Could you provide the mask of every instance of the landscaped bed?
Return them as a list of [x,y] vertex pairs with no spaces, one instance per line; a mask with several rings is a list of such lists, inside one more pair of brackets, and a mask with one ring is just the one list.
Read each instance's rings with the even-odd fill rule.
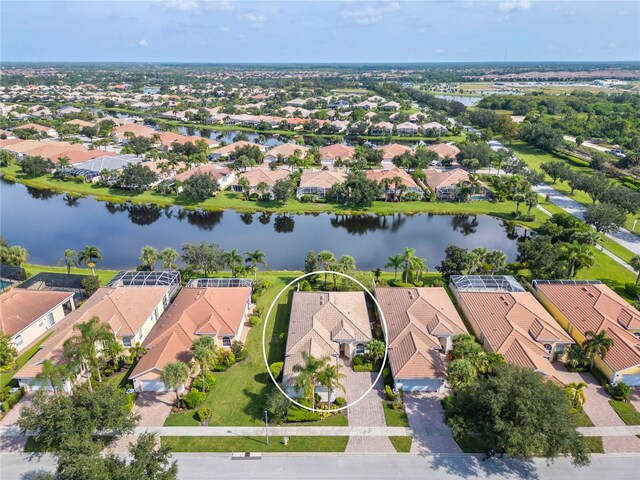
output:
[[389,439],[395,449],[397,453],[409,453],[411,449],[412,441],[412,437],[408,436],[390,436]]
[[288,437],[288,444],[284,445],[284,437],[270,437],[268,446],[264,436],[256,437],[231,436],[226,437],[161,437],[162,444],[168,446],[175,452],[344,452],[349,438],[345,436],[294,436]]
[[635,409],[634,405],[628,402],[613,400],[609,400],[609,403],[626,425],[640,425],[640,413]]

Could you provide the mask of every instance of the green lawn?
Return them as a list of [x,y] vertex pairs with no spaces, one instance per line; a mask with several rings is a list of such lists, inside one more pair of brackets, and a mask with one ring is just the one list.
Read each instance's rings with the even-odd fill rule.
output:
[[161,442],[176,452],[344,452],[349,438],[345,436],[289,436],[288,444],[284,445],[283,437],[270,437],[268,446],[264,437],[253,437],[233,436],[231,437],[162,437]]
[[610,400],[609,403],[626,425],[640,425],[640,414],[631,403],[622,401]]
[[392,436],[388,437],[395,449],[397,453],[409,453],[411,449],[412,441],[412,437],[408,436]]
[[383,409],[384,411],[386,425],[390,427],[408,427],[409,425],[408,418],[405,409],[395,410],[389,407],[389,405],[385,400]]
[[[571,413],[576,427],[590,427],[594,425],[590,418],[584,411],[580,412],[573,410]],[[585,437],[586,442],[590,453],[604,453],[602,437]]]
[[[24,267],[28,277],[35,275],[38,273],[42,272],[67,273],[66,267],[51,266],[47,266],[31,264],[28,264]],[[95,271],[96,275],[100,280],[100,285],[105,285],[117,274],[119,270],[100,269],[96,268]],[[70,274],[91,275],[91,270],[87,268],[72,268]]]
[[[12,378],[15,373],[26,364],[27,361],[33,357],[38,350],[40,346],[46,339],[51,334],[48,334],[40,340],[30,348],[21,354],[16,360],[16,366],[13,370],[6,372],[0,373],[0,390],[4,388],[12,382]],[[17,386],[17,381],[16,383],[12,386]]]

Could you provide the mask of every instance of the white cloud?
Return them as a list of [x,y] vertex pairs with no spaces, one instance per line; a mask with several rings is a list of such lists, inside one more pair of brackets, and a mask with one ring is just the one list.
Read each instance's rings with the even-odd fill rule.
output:
[[206,0],[170,0],[162,1],[165,6],[184,12],[196,12],[202,9],[218,11],[232,11],[234,8],[234,2],[227,0],[214,1]]
[[263,27],[266,20],[265,16],[261,14],[251,13],[246,13],[239,16],[238,19],[241,21],[248,23],[250,27],[254,29],[258,29]]
[[502,12],[508,13],[512,11],[519,10],[523,11],[528,10],[531,6],[531,0],[509,0],[498,3],[498,9]]
[[143,47],[148,47],[149,45],[146,39],[140,39],[138,42],[138,46]]
[[169,0],[166,5],[170,8],[173,8],[180,11],[187,12],[193,12],[199,10],[199,3],[195,0]]
[[394,12],[400,9],[400,3],[396,1],[392,2],[375,2],[370,4],[358,2],[350,9],[341,11],[340,14],[343,17],[352,19],[356,24],[363,25],[370,25],[382,21],[385,14]]

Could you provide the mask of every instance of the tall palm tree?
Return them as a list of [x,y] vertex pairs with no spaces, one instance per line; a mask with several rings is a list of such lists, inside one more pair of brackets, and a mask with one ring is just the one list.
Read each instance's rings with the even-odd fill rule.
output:
[[388,257],[388,261],[385,265],[385,268],[393,268],[394,270],[394,280],[398,279],[397,278],[398,269],[401,268],[404,262],[404,257],[401,253],[397,255]]
[[456,199],[460,202],[467,202],[471,196],[472,192],[471,186],[469,182],[461,180],[455,185],[454,190],[454,195]]
[[257,268],[258,264],[263,265],[266,269],[266,263],[265,259],[266,255],[262,250],[258,249],[252,252],[245,252],[245,257],[246,255],[245,262],[250,263],[253,271],[254,277],[255,282],[257,278]]
[[312,403],[313,408],[315,408],[315,386],[318,382],[318,376],[328,363],[330,359],[329,357],[325,357],[318,359],[306,352],[302,352],[302,354],[304,365],[300,365],[298,364],[293,366],[293,372],[298,373],[295,381],[294,388],[299,392],[303,392]]
[[174,249],[169,247],[165,248],[159,252],[159,258],[162,262],[164,268],[175,268],[175,261],[179,258],[179,253]]
[[[322,264],[325,271],[328,270],[330,265],[336,261],[335,257],[333,253],[327,250],[322,250],[324,251],[319,252],[317,257],[318,261]],[[327,273],[324,274],[325,277],[324,282],[326,286],[327,280]]]
[[35,379],[41,384],[49,382],[53,389],[54,394],[57,396],[61,391],[68,376],[66,365],[56,365],[46,358],[42,363],[41,372],[36,375]]
[[525,200],[525,196],[521,193],[517,193],[513,195],[513,200],[516,204],[516,213],[520,214],[519,213],[520,204],[524,202]]
[[333,391],[338,388],[344,392],[345,392],[345,387],[339,381],[346,376],[339,371],[340,367],[341,366],[328,364],[317,374],[317,382],[328,389],[328,393],[327,404],[329,405],[332,400]]
[[638,272],[635,283],[637,286],[640,280],[640,255],[636,255],[630,260],[629,265],[637,272]]
[[380,182],[380,186],[382,187],[385,194],[385,201],[387,201],[389,197],[388,192],[392,183],[393,183],[393,180],[389,178],[383,178]]
[[581,268],[587,268],[593,265],[595,260],[592,250],[588,245],[575,243],[568,244],[565,244],[565,257],[568,263],[568,277],[571,278],[575,277]]
[[193,341],[190,350],[194,359],[200,367],[202,378],[202,391],[204,391],[205,379],[207,368],[212,368],[215,362],[217,355],[217,346],[213,337],[206,335],[204,335]]
[[85,248],[78,253],[78,263],[85,263],[91,270],[94,277],[95,275],[94,267],[97,261],[103,259],[100,248],[96,246],[85,246]]
[[248,200],[250,196],[250,181],[245,177],[241,177],[237,182],[238,186],[240,186],[245,197]]
[[266,182],[262,181],[256,185],[256,189],[260,194],[261,198],[264,198],[266,194],[269,190],[269,186]]
[[139,342],[137,342],[129,348],[129,354],[128,361],[132,364],[139,360],[143,355],[147,353],[147,349]]
[[179,392],[179,388],[189,379],[189,367],[184,362],[178,361],[167,363],[162,371],[160,377],[162,381],[168,389],[176,391],[176,404],[178,407],[180,403]]
[[585,352],[591,361],[591,368],[593,368],[596,356],[600,356],[602,360],[604,360],[609,350],[614,346],[614,340],[606,336],[606,332],[603,330],[598,333],[591,331],[586,331],[585,334],[586,339],[583,343],[583,347]]
[[537,193],[531,190],[529,190],[524,196],[524,202],[527,207],[527,216],[530,216],[532,208],[538,205],[539,201],[539,198]]
[[104,347],[102,353],[110,360],[113,365],[116,365],[122,357],[125,350],[123,346],[114,334],[110,339],[104,342]]
[[412,248],[405,247],[403,258],[403,282],[408,283],[412,283],[420,277],[427,269],[426,264],[426,260],[416,256],[415,254],[416,250]]
[[65,252],[64,257],[62,261],[65,265],[67,269],[67,273],[70,274],[71,268],[78,265],[78,255],[76,251],[70,249],[66,249]]
[[153,270],[154,265],[157,261],[159,257],[159,252],[153,247],[149,245],[142,247],[139,259],[142,265],[146,266],[149,270]]
[[84,368],[88,374],[89,388],[92,392],[91,374],[93,369],[96,369],[99,383],[102,379],[99,367],[99,362],[97,346],[97,342],[106,342],[113,338],[113,334],[107,323],[100,323],[100,319],[94,315],[90,320],[76,324],[74,328],[80,334],[68,338],[63,345],[65,356],[73,360]]
[[565,390],[569,396],[569,397],[574,408],[582,406],[587,400],[585,391],[583,390],[587,388],[587,384],[584,382],[571,382],[565,386]]
[[224,264],[228,266],[231,270],[232,276],[235,279],[237,266],[241,264],[243,259],[239,252],[235,248],[223,253],[223,260]]

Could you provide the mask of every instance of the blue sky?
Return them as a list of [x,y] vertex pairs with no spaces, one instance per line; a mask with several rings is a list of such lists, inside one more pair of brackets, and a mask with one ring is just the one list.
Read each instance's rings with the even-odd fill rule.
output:
[[538,1],[534,0],[456,1],[237,1],[171,0],[134,1],[1,1],[0,57],[2,61],[75,61],[214,62],[406,62],[503,61],[506,48],[508,61],[529,61],[640,60],[640,1]]

